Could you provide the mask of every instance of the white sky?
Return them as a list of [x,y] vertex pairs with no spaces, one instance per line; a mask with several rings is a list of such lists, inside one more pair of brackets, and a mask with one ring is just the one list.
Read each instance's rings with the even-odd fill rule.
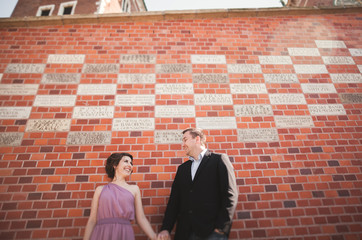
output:
[[[279,0],[144,0],[149,11],[156,11],[177,10],[200,9],[217,9],[240,8],[257,8],[278,7],[282,6]],[[0,17],[5,18],[10,16],[18,0],[0,0]],[[64,0],[65,3],[68,0]]]

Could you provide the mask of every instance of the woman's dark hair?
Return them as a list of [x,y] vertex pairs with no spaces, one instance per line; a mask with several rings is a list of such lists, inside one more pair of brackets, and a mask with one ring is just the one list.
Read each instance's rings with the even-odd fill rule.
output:
[[121,159],[125,156],[126,156],[130,157],[132,162],[133,162],[133,157],[131,154],[127,153],[113,153],[108,157],[106,162],[105,169],[107,174],[110,179],[113,179],[115,175],[115,171],[114,167],[118,166],[119,163]]

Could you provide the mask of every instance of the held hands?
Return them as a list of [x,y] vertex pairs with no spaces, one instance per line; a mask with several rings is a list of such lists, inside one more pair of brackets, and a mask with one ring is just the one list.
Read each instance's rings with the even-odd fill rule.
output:
[[166,230],[164,230],[160,232],[157,237],[157,240],[169,240],[171,239],[170,236],[169,232]]

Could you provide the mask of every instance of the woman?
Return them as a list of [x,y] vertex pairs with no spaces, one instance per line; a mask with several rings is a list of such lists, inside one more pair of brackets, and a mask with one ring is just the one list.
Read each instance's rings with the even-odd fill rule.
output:
[[156,240],[157,236],[151,226],[144,214],[139,187],[136,185],[128,185],[125,179],[130,176],[133,170],[133,156],[128,153],[113,153],[108,157],[105,168],[108,176],[112,180],[109,184],[102,186],[96,188],[92,202],[90,216],[85,231],[84,240],[134,240],[135,238],[132,226],[130,222],[136,217],[136,221],[141,228],[151,240]]

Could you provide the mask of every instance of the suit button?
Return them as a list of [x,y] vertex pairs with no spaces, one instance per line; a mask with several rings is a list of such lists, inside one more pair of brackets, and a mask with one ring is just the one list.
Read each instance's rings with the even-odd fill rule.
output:
[[190,193],[194,192],[192,191],[194,190],[190,190]]
[[189,214],[192,214],[192,210],[189,210]]

